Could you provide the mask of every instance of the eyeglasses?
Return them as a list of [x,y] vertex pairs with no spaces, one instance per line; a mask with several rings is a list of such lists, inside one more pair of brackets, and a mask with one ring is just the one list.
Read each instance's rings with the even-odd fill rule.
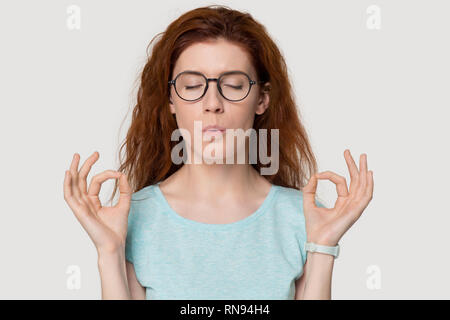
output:
[[253,85],[264,82],[266,81],[254,81],[245,73],[241,71],[230,71],[222,74],[217,78],[208,78],[200,72],[190,71],[185,71],[180,73],[172,80],[168,81],[169,87],[173,85],[178,96],[185,101],[194,101],[203,97],[208,89],[210,81],[216,81],[218,91],[226,100],[233,101],[239,101],[245,99],[248,95]]

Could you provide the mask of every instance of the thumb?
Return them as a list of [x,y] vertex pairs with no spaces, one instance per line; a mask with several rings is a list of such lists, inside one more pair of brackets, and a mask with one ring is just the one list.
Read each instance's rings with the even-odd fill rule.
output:
[[310,177],[310,178],[308,182],[303,188],[302,190],[303,194],[303,199],[304,207],[307,208],[313,208],[316,206],[315,203],[315,196],[317,188],[317,178],[315,174]]
[[119,189],[120,193],[119,200],[118,204],[116,206],[121,209],[128,210],[130,206],[131,196],[131,189],[128,182],[126,174],[122,173],[119,179]]

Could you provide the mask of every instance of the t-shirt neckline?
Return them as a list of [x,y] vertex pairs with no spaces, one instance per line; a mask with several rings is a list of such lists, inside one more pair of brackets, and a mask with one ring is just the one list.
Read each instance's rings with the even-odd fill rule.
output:
[[196,228],[214,230],[228,230],[233,229],[244,226],[255,220],[266,212],[270,204],[276,193],[277,189],[277,185],[272,184],[270,189],[266,197],[263,202],[256,211],[251,214],[245,218],[235,222],[222,224],[210,224],[192,220],[179,215],[176,211],[172,209],[164,195],[159,187],[160,181],[155,186],[156,193],[159,198],[167,211],[170,217],[186,225]]

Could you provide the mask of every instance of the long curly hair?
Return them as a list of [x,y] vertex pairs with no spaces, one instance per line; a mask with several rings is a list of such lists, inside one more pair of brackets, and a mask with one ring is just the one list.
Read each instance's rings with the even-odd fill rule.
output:
[[[230,41],[245,48],[257,73],[258,78],[270,82],[269,94],[270,100],[269,106],[263,114],[255,116],[253,128],[258,132],[262,129],[267,129],[269,145],[271,140],[270,133],[271,129],[279,129],[279,168],[275,175],[263,175],[272,184],[299,189],[303,188],[310,176],[317,172],[317,164],[305,129],[300,120],[300,114],[295,102],[285,61],[276,44],[271,38],[263,25],[256,21],[250,14],[219,5],[209,5],[186,12],[168,26],[165,32],[158,33],[150,42],[147,48],[147,60],[139,77],[140,83],[129,129],[119,151],[120,172],[127,174],[132,193],[161,181],[178,170],[183,164],[174,164],[171,160],[171,150],[179,141],[171,141],[171,133],[178,128],[175,117],[170,111],[169,104],[170,92],[168,82],[178,57],[188,47],[197,42],[220,38]],[[260,163],[258,155],[257,163],[251,164],[259,172],[264,165]],[[116,180],[110,202],[118,190],[118,181]],[[126,148],[125,157],[121,157],[124,148]],[[149,49],[153,43],[152,50],[149,55]]]

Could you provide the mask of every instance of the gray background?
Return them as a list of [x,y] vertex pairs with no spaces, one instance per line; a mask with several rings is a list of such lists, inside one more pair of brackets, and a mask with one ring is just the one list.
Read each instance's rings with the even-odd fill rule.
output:
[[[369,169],[374,171],[374,198],[361,217],[341,240],[341,254],[334,264],[332,299],[450,299],[448,287],[450,283],[448,186],[449,174],[449,56],[450,6],[448,1],[262,1],[215,1],[248,12],[265,25],[285,56],[304,122],[310,135],[320,171],[331,170],[349,178],[343,152],[347,147],[358,160],[361,153],[367,153]],[[63,199],[63,177],[74,153],[78,151],[83,162],[94,150],[99,151],[100,157],[89,177],[107,169],[116,169],[118,146],[127,130],[136,92],[135,80],[145,61],[147,46],[152,37],[187,10],[213,3],[205,1],[1,1],[0,6],[0,93],[2,152],[0,244],[1,248],[0,297],[4,299],[101,299],[96,249]],[[69,30],[67,7],[73,4],[81,8],[81,30]],[[381,29],[370,30],[366,24],[371,15],[365,11],[371,4],[381,8]],[[321,181],[318,188],[329,205],[337,198],[332,182]],[[67,271],[72,264],[80,269],[80,289],[69,289]],[[106,202],[114,184],[110,181],[103,185],[101,196]],[[375,278],[379,287],[370,286]]]

